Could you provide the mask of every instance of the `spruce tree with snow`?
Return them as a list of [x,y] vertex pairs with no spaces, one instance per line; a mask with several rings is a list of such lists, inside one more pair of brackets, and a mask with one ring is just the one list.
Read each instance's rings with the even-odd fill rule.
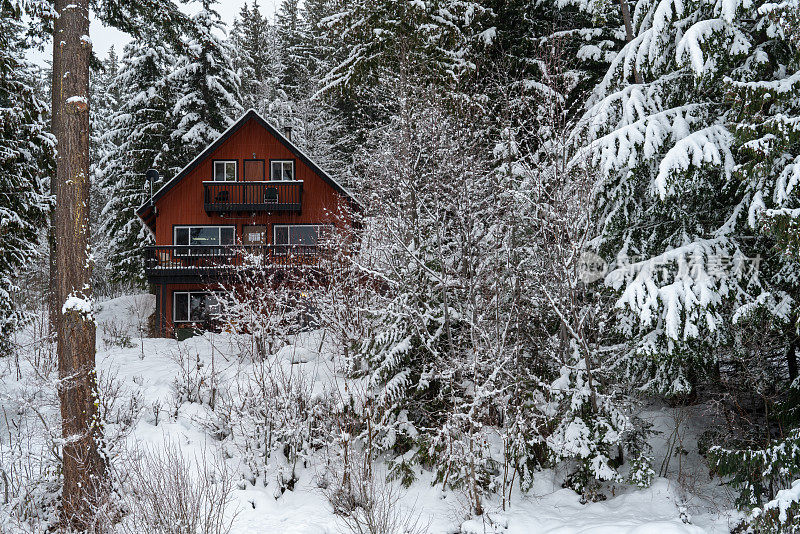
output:
[[[778,27],[759,11],[759,6],[731,2],[715,5],[691,3],[675,8],[670,1],[638,3],[634,12],[635,38],[622,49],[597,89],[575,137],[586,146],[579,158],[590,158],[603,174],[597,205],[602,230],[595,244],[613,264],[608,282],[619,291],[620,331],[637,339],[636,353],[651,356],[630,358],[627,369],[649,390],[672,394],[689,394],[716,366],[715,348],[727,341],[728,328],[757,306],[768,310],[779,323],[785,323],[793,299],[762,264],[760,276],[754,276],[752,258],[760,257],[770,267],[774,260],[769,240],[758,234],[758,215],[766,202],[787,202],[790,197],[779,186],[783,169],[760,164],[758,172],[751,172],[753,160],[745,154],[761,141],[742,137],[746,130],[758,134],[737,116],[746,110],[733,96],[755,86],[782,92],[791,87],[795,60],[786,40],[774,34]],[[775,163],[779,163],[797,149],[790,142]],[[643,85],[630,83],[636,71],[646,81]],[[774,58],[779,68],[766,65],[767,58]],[[762,31],[774,36],[761,42]]]
[[265,108],[265,100],[270,100],[277,82],[276,64],[279,64],[281,51],[278,45],[275,29],[262,14],[258,2],[254,0],[250,7],[244,2],[238,16],[234,21],[231,31],[230,40],[233,47],[233,59],[234,67],[241,80],[241,93],[244,107],[251,108],[263,113]]
[[[743,499],[755,503],[777,490],[796,466],[784,464],[780,479],[767,466],[733,461],[734,457],[766,460],[777,439],[790,439],[789,427],[773,426],[768,434],[752,428],[752,417],[769,426],[775,423],[770,415],[788,392],[797,317],[796,263],[775,248],[775,235],[762,230],[767,216],[792,213],[798,207],[797,176],[800,69],[797,40],[791,40],[775,9],[792,13],[791,2],[777,5],[761,2],[683,3],[639,1],[633,10],[634,38],[623,48],[596,89],[574,139],[584,147],[575,161],[590,160],[601,173],[596,203],[599,232],[593,244],[611,264],[606,283],[618,293],[616,329],[629,343],[614,365],[636,386],[651,393],[691,398],[705,385],[721,388],[719,408],[732,416],[730,427],[713,441],[724,446],[713,459],[722,474],[745,477]],[[741,421],[736,406],[753,406],[746,420]]]
[[306,48],[311,44],[307,37],[307,22],[302,16],[299,0],[284,0],[275,16],[275,26],[282,52],[282,67],[278,80],[281,89],[286,95],[289,100],[298,101],[303,98],[307,98],[312,87],[310,83],[309,52]]
[[336,42],[342,53],[342,59],[330,67],[322,78],[321,92],[334,99],[334,105],[344,117],[348,131],[354,133],[352,152],[371,128],[385,124],[396,112],[401,103],[392,98],[396,85],[406,85],[409,91],[416,80],[424,80],[432,85],[452,89],[456,86],[450,82],[474,68],[472,53],[476,44],[481,42],[479,35],[485,11],[478,2],[457,0],[402,2],[390,0],[356,0],[340,5],[336,4],[336,11],[320,21],[331,41]]
[[91,205],[92,235],[93,250],[97,251],[92,275],[94,290],[100,294],[107,292],[110,275],[107,259],[107,235],[100,224],[102,212],[109,199],[108,192],[103,183],[102,163],[105,157],[116,149],[112,136],[107,135],[111,127],[112,119],[122,103],[122,87],[116,84],[119,67],[119,61],[113,46],[100,66],[91,71],[90,87],[92,103],[90,110],[91,132],[91,157],[92,173],[90,186],[93,201]]
[[37,254],[37,245],[51,207],[51,200],[46,191],[48,181],[52,178],[54,162],[54,139],[48,131],[45,114],[46,106],[32,90],[34,74],[25,57],[24,27],[20,20],[20,12],[5,1],[0,6],[0,109],[0,233],[3,237],[3,245],[0,249],[0,348],[6,350],[11,334],[25,319],[25,312],[15,300],[19,274]]
[[98,167],[101,187],[108,197],[99,220],[105,239],[105,247],[102,253],[113,268],[109,274],[111,283],[144,283],[143,248],[151,239],[150,234],[139,221],[135,211],[146,199],[149,192],[145,174],[150,167],[159,170],[162,180],[167,179],[169,148],[175,142],[171,139],[169,129],[174,103],[173,88],[166,78],[176,63],[175,51],[162,39],[155,38],[151,40],[137,39],[126,45],[119,70],[112,84],[123,89],[119,105],[101,139],[105,151]]
[[203,0],[199,11],[192,18],[192,24],[180,44],[179,60],[167,78],[177,93],[172,111],[170,151],[166,159],[166,174],[171,177],[205,146],[218,137],[242,112],[240,88],[241,81],[233,66],[234,52],[230,43],[217,35],[225,32],[225,27],[214,7],[214,0]]

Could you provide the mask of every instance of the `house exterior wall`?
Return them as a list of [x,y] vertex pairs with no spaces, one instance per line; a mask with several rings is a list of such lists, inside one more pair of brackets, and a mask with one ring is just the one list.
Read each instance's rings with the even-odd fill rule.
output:
[[[336,191],[310,168],[296,157],[279,141],[253,120],[245,124],[185,177],[156,202],[157,213],[155,237],[157,245],[173,245],[173,228],[177,225],[235,225],[237,240],[241,239],[243,225],[262,224],[267,225],[267,243],[272,243],[273,233],[272,224],[323,224],[350,225],[346,210],[342,209],[344,200]],[[245,159],[265,159],[265,179],[269,178],[269,160],[293,160],[295,164],[295,179],[304,181],[301,213],[285,212],[246,214],[207,214],[204,209],[204,191],[202,182],[213,180],[213,160],[236,160],[238,164],[238,181],[243,181],[243,163]]]
[[[243,225],[265,225],[267,232],[267,244],[274,244],[273,224],[330,224],[342,228],[352,225],[348,200],[255,120],[249,120],[243,124],[220,145],[185,176],[164,193],[155,203],[156,213],[154,234],[157,247],[173,245],[174,226],[194,225],[235,226],[237,243],[242,243]],[[295,179],[303,181],[301,212],[213,213],[209,214],[205,211],[203,182],[213,180],[213,165],[215,160],[237,160],[237,181],[244,181],[244,160],[264,160],[264,180],[269,180],[270,160],[293,160],[295,168]],[[161,277],[151,281],[151,286],[157,297],[157,304],[155,325],[160,336],[175,336],[177,326],[192,326],[188,323],[173,324],[173,292],[178,291],[213,291],[219,284],[207,280],[190,283],[184,280]]]

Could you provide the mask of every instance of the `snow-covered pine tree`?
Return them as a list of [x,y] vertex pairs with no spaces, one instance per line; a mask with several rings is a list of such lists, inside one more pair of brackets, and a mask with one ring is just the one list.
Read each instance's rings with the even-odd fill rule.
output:
[[119,66],[119,61],[113,45],[98,68],[94,68],[91,72],[90,86],[92,105],[90,109],[91,135],[90,157],[92,169],[92,173],[90,186],[92,199],[90,218],[92,222],[92,247],[95,252],[95,264],[92,272],[94,292],[102,295],[109,291],[108,283],[110,276],[107,259],[107,235],[100,224],[102,212],[109,199],[108,192],[103,186],[101,166],[105,156],[116,149],[111,136],[105,135],[109,132],[114,114],[121,108],[122,87],[116,83]]
[[119,70],[113,84],[122,89],[119,105],[101,139],[102,146],[106,149],[98,167],[99,182],[109,198],[103,208],[100,221],[106,247],[101,253],[113,267],[109,275],[110,282],[144,284],[142,247],[150,241],[149,234],[136,217],[135,211],[146,199],[149,192],[145,174],[149,168],[160,170],[162,181],[168,178],[166,161],[171,141],[169,127],[174,100],[173,90],[166,78],[176,62],[174,51],[162,38],[149,40],[137,39],[126,45]]
[[332,22],[330,18],[339,12],[340,7],[335,0],[307,0],[302,3],[303,32],[300,36],[304,41],[301,46],[304,53],[307,57],[310,77],[315,81],[315,92],[321,87],[323,78],[337,65],[345,58],[346,48],[342,43],[342,35],[328,30]]
[[165,175],[172,176],[182,168],[199,150],[225,131],[242,111],[240,87],[241,81],[234,68],[233,60],[235,55],[230,42],[220,37],[219,33],[226,34],[225,26],[214,7],[215,0],[202,0],[201,8],[192,18],[192,23],[181,43],[179,59],[168,79],[178,93],[171,113],[172,121],[170,125],[170,150],[165,160]]
[[743,506],[751,506],[776,497],[778,490],[789,487],[800,474],[800,414],[797,407],[800,396],[797,361],[800,350],[799,281],[800,261],[795,245],[800,225],[800,14],[800,3],[793,0],[777,4],[765,4],[746,16],[760,15],[750,56],[724,80],[728,98],[733,105],[729,121],[734,137],[736,164],[733,172],[749,196],[747,222],[749,228],[762,228],[769,238],[777,238],[774,249],[767,258],[761,275],[774,298],[762,297],[741,313],[737,324],[742,336],[737,341],[735,355],[743,364],[745,378],[738,381],[742,390],[752,388],[761,395],[768,433],[743,429],[735,439],[724,440],[710,451],[711,464],[740,491],[738,502]]
[[233,48],[233,65],[241,80],[242,106],[264,112],[265,102],[273,94],[278,74],[275,67],[279,60],[281,52],[276,45],[275,29],[262,14],[257,0],[253,0],[252,6],[248,6],[246,2],[242,5],[239,14],[232,26],[230,38]]
[[19,273],[37,253],[37,246],[51,206],[50,196],[46,193],[48,180],[52,177],[54,165],[54,139],[48,132],[45,115],[46,106],[37,96],[32,88],[34,76],[25,58],[26,49],[23,34],[25,29],[20,19],[20,11],[7,2],[0,3],[0,233],[3,237],[3,245],[0,249],[0,347],[5,352],[11,334],[25,318],[25,312],[14,299]]
[[[776,403],[789,384],[787,353],[796,336],[796,272],[774,247],[774,235],[762,232],[763,218],[771,210],[798,207],[796,174],[798,107],[798,49],[773,14],[774,4],[733,0],[717,3],[640,0],[634,5],[632,38],[617,57],[597,88],[574,139],[585,147],[577,159],[589,158],[601,173],[596,206],[600,230],[594,244],[612,266],[605,282],[618,292],[616,328],[623,337],[633,341],[621,354],[616,368],[636,386],[647,392],[692,398],[703,384],[722,388],[722,395],[768,426]],[[776,427],[768,433],[753,428],[752,421],[741,426],[736,421],[715,441],[740,456],[762,461],[773,447],[772,438],[789,438],[785,428]],[[776,471],[739,461],[738,468],[748,471],[743,498],[758,503],[764,488],[778,489],[795,467],[783,463],[780,478],[765,483]],[[722,459],[721,449],[714,460],[723,473],[737,462]]]
[[[577,142],[587,142],[580,158],[589,157],[602,173],[597,213],[603,228],[595,244],[613,266],[608,281],[619,292],[620,330],[638,340],[634,352],[651,356],[630,358],[627,369],[649,390],[671,394],[688,393],[716,367],[715,346],[720,346],[729,330],[722,325],[734,323],[748,309],[759,304],[769,308],[780,318],[785,310],[785,296],[767,276],[753,276],[751,257],[769,259],[768,244],[758,237],[752,213],[767,190],[772,191],[778,175],[770,172],[766,178],[737,174],[738,150],[732,123],[739,108],[731,107],[731,87],[754,80],[771,44],[757,45],[756,35],[772,25],[757,7],[731,2],[711,6],[697,1],[677,7],[669,0],[637,3],[634,12],[635,38],[621,50],[598,88],[576,134]],[[630,83],[635,71],[645,80],[644,84]],[[787,76],[785,68],[769,74],[770,78]]]
[[398,2],[391,0],[354,0],[337,6],[335,12],[319,22],[326,29],[330,40],[338,43],[345,57],[325,73],[320,91],[335,99],[334,104],[345,121],[347,130],[354,133],[352,152],[370,130],[387,122],[397,111],[401,103],[392,99],[396,85],[411,85],[412,80],[424,80],[432,85],[453,88],[452,80],[474,67],[472,52],[475,43],[482,42],[480,29],[486,12],[478,1],[464,0]]
[[275,16],[275,29],[283,51],[282,70],[279,75],[278,80],[281,90],[285,93],[287,98],[296,102],[309,97],[313,88],[310,83],[310,55],[307,22],[302,16],[299,0],[284,0]]

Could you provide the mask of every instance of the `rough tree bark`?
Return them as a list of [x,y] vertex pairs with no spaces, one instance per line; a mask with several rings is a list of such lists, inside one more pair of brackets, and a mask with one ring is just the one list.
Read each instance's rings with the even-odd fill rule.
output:
[[[58,285],[56,279],[56,238],[55,234],[56,220],[55,210],[50,212],[49,221],[50,225],[48,229],[49,263],[48,298],[49,334],[52,340],[56,334],[61,304],[64,300],[58,293]],[[59,104],[58,97],[62,94],[61,85],[61,77],[53,76],[51,86],[51,132],[58,139],[60,135],[58,119],[59,115]],[[52,64],[54,69],[60,62],[60,47],[58,42],[54,39]],[[56,177],[52,177],[50,183],[50,194],[55,198],[57,181]]]
[[57,323],[57,349],[59,365],[59,394],[61,406],[63,446],[62,451],[63,470],[62,519],[63,526],[83,530],[91,528],[95,507],[102,502],[106,481],[106,462],[98,450],[102,435],[96,407],[97,391],[95,369],[95,324],[91,315],[91,280],[89,212],[89,64],[91,45],[89,38],[89,0],[55,0],[55,9],[58,14],[54,24],[53,101],[57,143],[56,202],[55,230],[56,244],[56,276],[59,319]]

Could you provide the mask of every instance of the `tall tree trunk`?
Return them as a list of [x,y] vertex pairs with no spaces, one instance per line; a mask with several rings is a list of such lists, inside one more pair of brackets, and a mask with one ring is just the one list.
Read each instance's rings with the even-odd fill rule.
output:
[[64,525],[83,530],[91,526],[96,504],[102,503],[106,480],[106,464],[97,447],[102,438],[96,406],[97,392],[95,369],[95,345],[96,329],[91,312],[91,282],[89,210],[89,147],[90,143],[89,98],[89,64],[91,45],[89,38],[89,0],[55,0],[55,9],[58,14],[54,27],[54,59],[53,69],[54,112],[57,142],[56,203],[55,218],[57,299],[59,317],[57,324],[59,375],[59,394],[61,406],[63,446],[62,452],[63,468],[62,519]]
[[[56,263],[56,214],[54,209],[49,215],[48,241],[49,253],[48,308],[49,328],[48,332],[51,338],[56,335],[58,322],[60,314],[60,304],[64,302],[63,296],[58,295],[58,286],[56,274],[57,270]],[[51,130],[56,139],[61,139],[61,133],[59,129],[59,109],[60,105],[59,98],[62,93],[61,76],[52,76],[51,91]],[[53,39],[53,56],[52,61],[53,73],[61,61],[61,47],[58,40]],[[57,177],[52,175],[50,183],[50,194],[55,198],[57,191]]]

